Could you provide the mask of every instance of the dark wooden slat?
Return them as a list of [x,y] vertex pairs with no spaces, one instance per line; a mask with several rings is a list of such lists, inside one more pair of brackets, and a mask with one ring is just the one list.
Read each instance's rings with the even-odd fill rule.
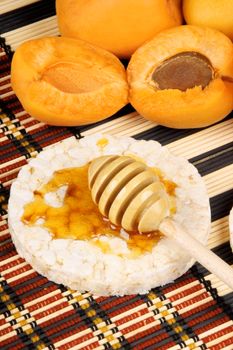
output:
[[55,9],[55,0],[43,0],[36,2],[11,11],[3,14],[0,17],[0,35],[7,32],[33,23],[49,17],[54,16],[56,12]]

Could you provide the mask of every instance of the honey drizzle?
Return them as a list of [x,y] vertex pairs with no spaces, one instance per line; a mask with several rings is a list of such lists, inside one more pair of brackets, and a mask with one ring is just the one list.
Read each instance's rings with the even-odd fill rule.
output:
[[[50,232],[55,239],[61,238],[83,240],[87,240],[96,245],[104,252],[110,252],[110,248],[107,243],[100,240],[100,236],[117,237],[124,239],[121,234],[121,227],[117,227],[113,225],[105,218],[101,214],[97,206],[93,201],[91,197],[91,193],[88,187],[88,164],[78,168],[67,168],[54,172],[52,179],[38,190],[34,191],[34,196],[33,201],[25,205],[23,214],[21,219],[26,224],[31,225],[36,224],[37,220],[43,219],[42,225]],[[129,232],[129,239],[126,239],[127,246],[131,251],[134,257],[146,252],[151,252],[152,248],[160,239],[162,234],[158,231],[141,234],[138,232]],[[67,187],[63,202],[60,207],[54,207],[48,204],[45,199],[46,194],[52,192],[56,193],[56,191],[63,186]],[[162,180],[169,194],[174,196],[175,184],[167,180]]]

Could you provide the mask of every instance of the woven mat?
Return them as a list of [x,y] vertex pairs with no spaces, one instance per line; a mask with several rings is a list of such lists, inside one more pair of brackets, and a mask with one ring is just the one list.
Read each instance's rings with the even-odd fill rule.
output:
[[61,285],[54,284],[34,271],[17,253],[11,240],[7,224],[7,205],[10,186],[22,166],[32,157],[49,145],[70,137],[78,138],[101,131],[113,134],[133,136],[138,139],[154,139],[165,145],[174,153],[188,158],[198,169],[205,181],[210,198],[212,218],[211,234],[207,246],[229,263],[233,265],[233,257],[229,243],[228,217],[232,202],[233,164],[233,125],[232,114],[220,122],[207,128],[187,130],[178,130],[162,127],[145,120],[134,111],[131,106],[127,106],[116,115],[100,123],[83,127],[68,128],[48,126],[35,120],[23,110],[10,85],[10,67],[13,50],[24,40],[41,36],[58,34],[55,14],[54,1],[0,0],[0,28],[2,36],[0,42],[0,208],[0,349],[7,349],[130,349],[173,349],[190,349],[233,350],[233,292],[218,279],[199,264],[195,264],[187,273],[173,283],[153,290],[146,295],[134,295],[122,297],[102,297],[70,290]]

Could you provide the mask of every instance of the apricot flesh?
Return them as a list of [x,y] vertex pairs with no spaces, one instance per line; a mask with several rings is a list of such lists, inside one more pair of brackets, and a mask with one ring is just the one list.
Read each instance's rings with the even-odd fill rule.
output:
[[79,38],[86,41],[108,50],[122,58],[129,58],[134,51],[147,40],[152,38],[155,34],[164,29],[182,24],[181,4],[181,0],[149,0],[145,1],[139,0],[113,0],[109,1],[103,0],[91,0],[87,1],[79,0],[56,0],[56,9],[59,29],[61,34],[68,37]]
[[129,97],[130,102],[141,115],[162,125],[175,128],[192,128],[210,125],[223,118],[232,111],[233,99],[231,84],[233,77],[233,45],[230,39],[220,32],[213,29],[187,25],[169,29],[159,33],[151,40],[138,49],[132,56],[127,69],[127,74],[130,92]]
[[26,111],[37,119],[51,125],[72,126],[91,123],[104,119],[114,114],[128,102],[128,88],[125,70],[123,66],[117,57],[107,51],[86,43],[80,40],[61,37],[49,37],[29,41],[22,44],[16,51],[13,57],[11,71],[11,80],[13,89]]
[[93,76],[91,67],[85,67],[75,64],[68,62],[60,62],[55,64],[48,67],[41,75],[41,79],[47,82],[55,87],[59,90],[65,93],[74,93],[72,94],[89,92],[100,89],[105,81],[105,77],[98,76],[98,70]]
[[233,41],[233,0],[183,0],[183,11],[186,23],[194,25],[206,26],[222,31],[226,35]]

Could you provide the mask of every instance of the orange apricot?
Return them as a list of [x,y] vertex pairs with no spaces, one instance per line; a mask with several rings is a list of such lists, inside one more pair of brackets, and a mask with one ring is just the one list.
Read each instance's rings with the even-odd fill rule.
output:
[[227,82],[227,80],[225,83],[227,86],[229,90],[230,92],[231,90],[232,98],[232,111],[233,109],[233,82],[231,78],[231,81]]
[[129,97],[130,102],[141,115],[162,125],[175,128],[185,128],[204,127],[220,120],[231,112],[233,100],[232,90],[233,74],[233,45],[230,39],[220,32],[213,29],[187,25],[183,25],[160,32],[151,40],[138,49],[132,56],[127,69],[128,82],[130,90]]
[[48,37],[24,42],[16,51],[13,57],[11,72],[11,80],[13,89],[26,111],[37,119],[46,123],[54,125],[72,126],[91,123],[104,119],[114,114],[128,102],[128,88],[125,70],[119,59],[112,54],[104,50],[79,40],[75,39],[60,37]]
[[206,26],[222,31],[226,35],[233,40],[233,0],[183,0],[183,11],[185,19],[188,24]]
[[103,0],[91,0],[87,1],[79,0],[56,0],[56,8],[59,28],[62,35],[69,37],[79,38],[108,50],[122,58],[127,58],[141,45],[147,40],[152,38],[155,34],[164,29],[182,24],[181,4],[181,0],[149,0],[145,1],[137,0],[113,0],[109,1]]

